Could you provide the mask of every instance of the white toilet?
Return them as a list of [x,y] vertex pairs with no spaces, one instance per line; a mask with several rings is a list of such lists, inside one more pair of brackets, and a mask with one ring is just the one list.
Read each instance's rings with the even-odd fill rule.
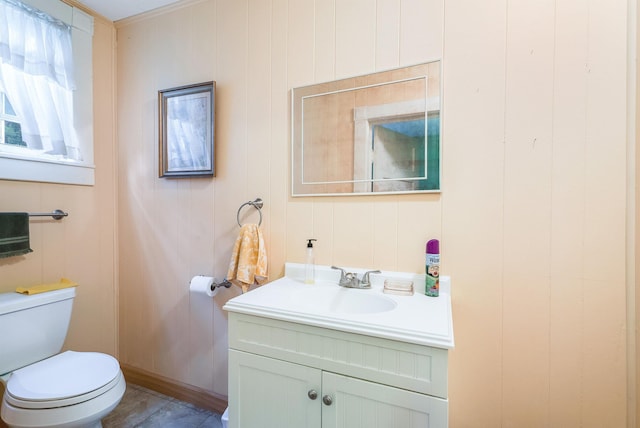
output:
[[115,358],[101,353],[68,351],[60,353],[68,329],[76,288],[68,288],[34,295],[24,295],[16,293],[0,293],[0,382],[5,388],[0,414],[3,421],[11,428],[31,427],[67,428],[76,427],[101,427],[100,420],[113,410],[120,401],[126,389],[126,384],[118,362]]

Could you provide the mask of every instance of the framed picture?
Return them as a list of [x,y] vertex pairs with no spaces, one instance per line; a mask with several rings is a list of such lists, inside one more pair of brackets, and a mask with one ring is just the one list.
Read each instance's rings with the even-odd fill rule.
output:
[[158,91],[159,113],[159,177],[176,177],[215,176],[215,81],[202,83]]

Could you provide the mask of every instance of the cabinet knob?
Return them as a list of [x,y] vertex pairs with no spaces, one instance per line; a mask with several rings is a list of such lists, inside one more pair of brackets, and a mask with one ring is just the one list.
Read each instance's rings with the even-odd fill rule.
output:
[[308,391],[308,397],[312,400],[313,400],[317,399],[318,395],[317,391],[312,389]]
[[322,400],[325,405],[329,406],[331,405],[333,401],[331,396],[327,395],[324,395]]

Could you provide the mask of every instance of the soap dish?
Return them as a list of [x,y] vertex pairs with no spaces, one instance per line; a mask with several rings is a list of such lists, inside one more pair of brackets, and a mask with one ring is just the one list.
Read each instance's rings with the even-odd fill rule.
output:
[[384,285],[383,292],[389,294],[402,295],[406,295],[410,296],[414,294],[413,281],[409,280],[397,279],[386,279]]

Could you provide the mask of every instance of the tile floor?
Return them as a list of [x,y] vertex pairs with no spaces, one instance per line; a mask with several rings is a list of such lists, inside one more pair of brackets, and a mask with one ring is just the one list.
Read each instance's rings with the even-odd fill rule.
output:
[[120,403],[102,422],[104,428],[127,428],[142,427],[165,428],[222,428],[221,415],[197,407],[193,405],[158,393],[137,385],[127,384],[127,389]]

